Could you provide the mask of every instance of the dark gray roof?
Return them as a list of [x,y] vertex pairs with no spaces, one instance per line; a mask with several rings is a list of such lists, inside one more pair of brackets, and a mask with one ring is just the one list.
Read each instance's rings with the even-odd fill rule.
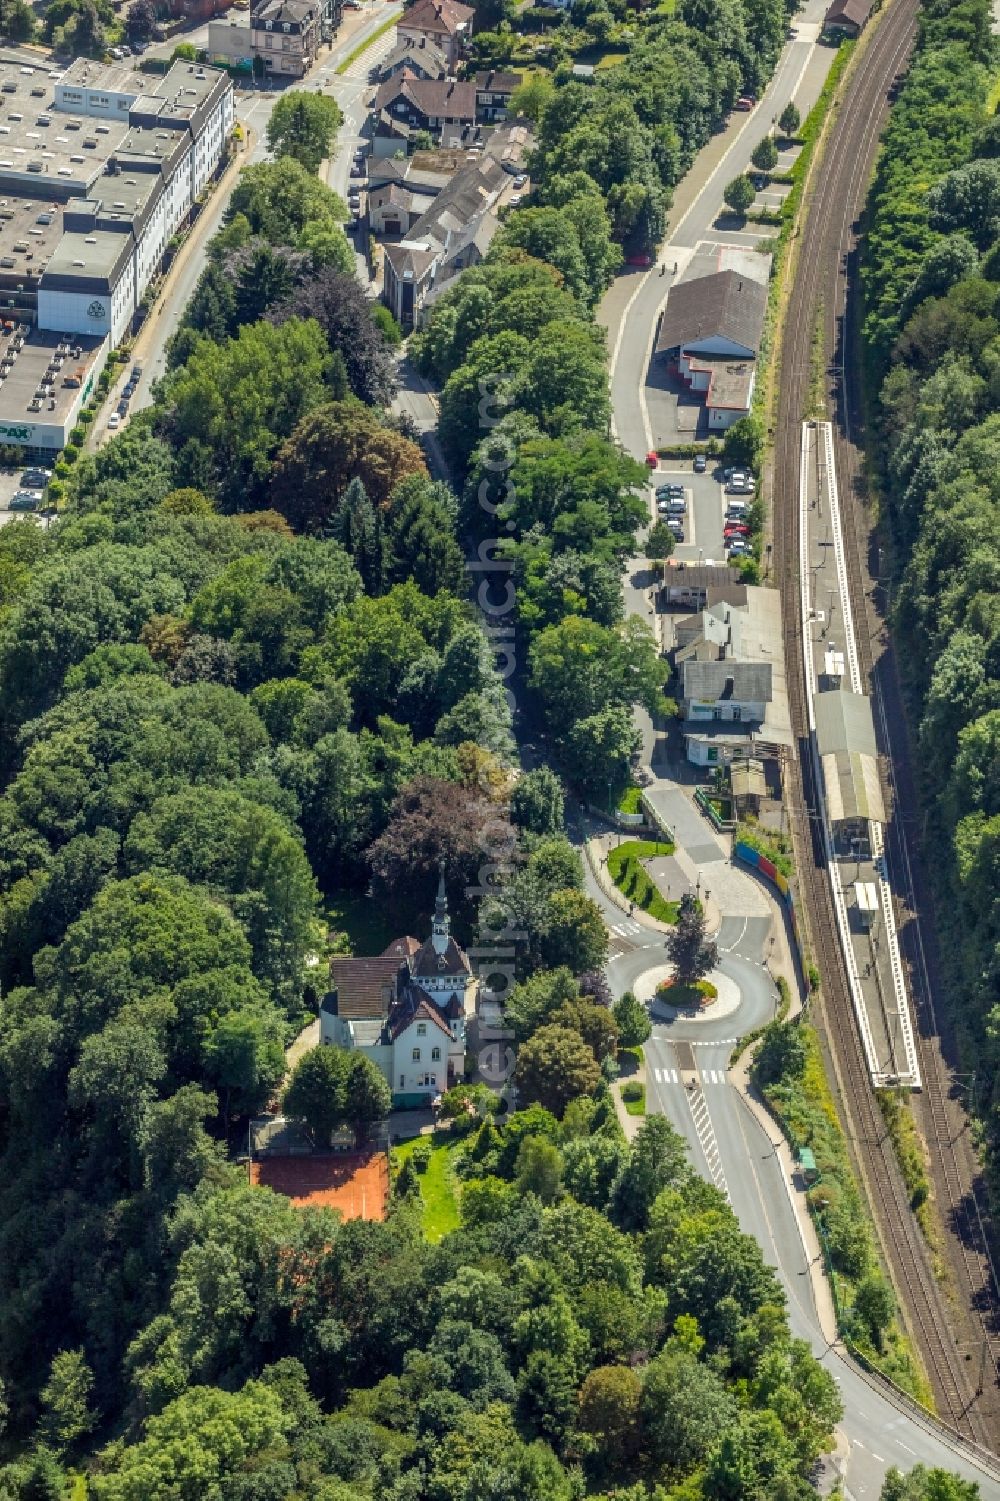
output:
[[770,702],[772,694],[772,666],[770,662],[709,661],[689,660],[683,664],[683,696],[685,700],[696,700],[713,703],[730,699],[740,702]]
[[877,756],[871,701],[867,697],[844,690],[829,690],[815,695],[815,712],[817,743],[821,754],[840,752],[859,753],[873,757]]
[[476,84],[444,79],[425,79],[414,77],[405,69],[381,84],[375,97],[374,107],[377,112],[386,109],[402,94],[420,114],[427,117],[474,121],[476,111]]
[[860,31],[867,22],[872,8],[873,0],[832,0],[824,19],[824,25],[841,26],[845,24]]
[[879,775],[871,702],[867,697],[844,690],[829,690],[817,694],[814,699],[817,743],[820,755],[829,816],[834,823],[848,818],[885,822],[885,811]]
[[476,73],[474,81],[478,92],[499,93],[512,93],[523,83],[522,75],[517,73],[490,70]]
[[684,345],[697,347],[699,341],[721,336],[754,353],[760,348],[767,301],[767,287],[736,271],[726,270],[711,275],[675,285],[669,294],[657,343],[657,352]]

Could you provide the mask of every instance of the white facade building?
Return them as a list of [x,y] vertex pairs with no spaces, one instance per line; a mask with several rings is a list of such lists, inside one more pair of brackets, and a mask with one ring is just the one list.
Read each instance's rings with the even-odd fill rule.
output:
[[475,1008],[476,986],[467,956],[451,935],[442,875],[431,934],[423,944],[411,937],[395,940],[381,955],[371,958],[336,958],[331,961],[331,988],[320,1009],[321,1043],[363,1051],[382,1071],[392,1089],[394,1109],[426,1107],[436,1096],[464,1078],[467,1023]]

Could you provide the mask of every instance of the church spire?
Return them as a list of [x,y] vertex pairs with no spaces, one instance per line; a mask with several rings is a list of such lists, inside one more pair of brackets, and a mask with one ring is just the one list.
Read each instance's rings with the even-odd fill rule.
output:
[[444,867],[443,861],[439,867],[439,883],[435,906],[435,911],[431,934],[433,948],[437,954],[443,955],[448,947],[450,932],[450,920],[448,914],[447,900],[445,884]]

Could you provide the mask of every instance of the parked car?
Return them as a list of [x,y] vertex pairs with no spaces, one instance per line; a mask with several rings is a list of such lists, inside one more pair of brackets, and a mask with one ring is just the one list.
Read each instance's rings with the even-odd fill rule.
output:
[[508,201],[510,207],[515,208],[520,206],[523,200],[523,195],[516,193],[512,193]]
[[528,179],[527,175],[523,173],[518,173],[513,180],[513,185],[515,189],[522,189],[527,185]]
[[363,161],[356,158],[353,162],[350,171],[351,177],[365,177],[365,167]]
[[658,512],[662,515],[669,516],[681,516],[686,514],[686,502],[682,499],[668,499],[657,503]]
[[9,503],[9,511],[32,511],[37,510],[43,497],[36,492],[27,490],[19,490],[14,494]]
[[683,498],[685,493],[685,489],[682,485],[674,483],[669,483],[657,487],[655,495],[658,500],[668,498]]
[[647,454],[645,462],[648,468],[655,470],[658,466],[659,460],[658,455],[655,450],[650,450]]
[[633,253],[627,257],[626,262],[627,266],[646,268],[652,265],[652,255],[646,251]]
[[724,541],[744,540],[750,536],[749,528],[743,527],[727,527],[724,531]]
[[130,379],[133,384],[137,384],[142,374],[142,365],[138,362],[133,365],[131,372]]
[[112,431],[119,427],[121,422],[121,418],[117,412],[110,414],[107,423],[107,430]]
[[678,525],[669,527],[676,543],[683,543],[685,539],[685,535],[683,525]]
[[23,473],[21,479],[22,487],[26,489],[43,489],[51,478],[53,472],[48,469],[29,467]]
[[705,454],[699,454],[695,456],[693,467],[695,473],[702,473],[706,472],[707,466],[707,460]]
[[682,517],[676,516],[668,516],[665,520],[665,525],[674,533],[678,532],[683,533],[684,522]]
[[748,556],[750,551],[749,544],[743,540],[734,540],[728,547],[728,551],[730,558],[735,557]]
[[755,97],[751,96],[742,96],[737,99],[735,107],[738,111],[749,112],[754,108],[756,103]]

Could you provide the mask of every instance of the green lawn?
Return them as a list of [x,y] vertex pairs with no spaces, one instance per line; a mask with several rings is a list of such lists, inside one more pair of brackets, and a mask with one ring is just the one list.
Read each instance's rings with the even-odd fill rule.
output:
[[642,806],[641,802],[642,790],[636,784],[629,784],[619,795],[616,805],[618,812],[630,814],[637,814],[642,812]]
[[676,923],[679,909],[677,902],[669,901],[664,898],[641,863],[645,859],[673,854],[674,846],[670,841],[629,840],[610,850],[608,857],[608,869],[612,879],[624,896],[658,920],[671,924]]
[[627,1113],[634,1116],[641,1116],[645,1114],[645,1084],[633,1082],[625,1086],[622,1091],[622,1098]]
[[[447,1142],[433,1140],[431,1159],[425,1172],[418,1175],[423,1208],[423,1228],[426,1239],[433,1243],[441,1240],[443,1236],[459,1226],[459,1204],[450,1164],[451,1148]],[[427,1141],[427,1137],[417,1137],[394,1148],[396,1159],[402,1165],[420,1141]]]
[[381,954],[391,941],[400,935],[393,931],[382,908],[371,898],[359,893],[345,890],[333,893],[328,905],[330,931],[346,933],[351,953],[364,956]]
[[718,990],[709,980],[701,980],[692,985],[670,984],[657,988],[657,997],[669,1005],[682,1009],[701,1006],[717,998]]

